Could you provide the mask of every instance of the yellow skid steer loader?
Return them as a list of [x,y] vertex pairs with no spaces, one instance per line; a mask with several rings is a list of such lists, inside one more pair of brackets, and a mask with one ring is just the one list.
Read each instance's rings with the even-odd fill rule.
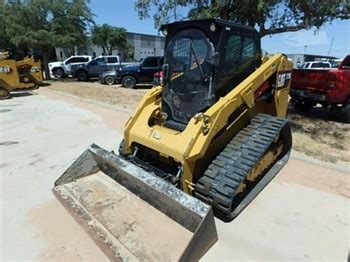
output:
[[91,234],[100,247],[111,259],[134,260],[199,260],[217,240],[214,215],[225,221],[231,221],[257,196],[287,162],[291,146],[291,133],[286,117],[292,65],[284,55],[278,54],[268,57],[261,57],[260,37],[254,29],[215,19],[176,22],[161,27],[166,36],[163,86],[154,87],[145,95],[125,126],[124,138],[119,147],[119,155],[93,145],[77,159],[75,163],[56,181],[53,191],[58,198]]
[[0,99],[6,99],[10,97],[12,91],[16,91],[25,90],[29,90],[38,89],[39,85],[43,80],[43,78],[40,61],[36,61],[32,58],[27,57],[22,60],[18,61],[11,59],[7,59],[10,53],[6,52],[0,52]]

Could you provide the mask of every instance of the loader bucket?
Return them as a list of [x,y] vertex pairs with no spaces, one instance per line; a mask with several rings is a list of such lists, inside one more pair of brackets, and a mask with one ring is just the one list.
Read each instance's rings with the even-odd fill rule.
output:
[[55,183],[53,191],[59,200],[92,237],[105,254],[112,260],[128,260],[135,261],[139,260],[166,261],[173,260],[188,261],[199,260],[205,253],[218,239],[213,214],[211,207],[176,188],[171,184],[120,157],[93,144],[73,163]]

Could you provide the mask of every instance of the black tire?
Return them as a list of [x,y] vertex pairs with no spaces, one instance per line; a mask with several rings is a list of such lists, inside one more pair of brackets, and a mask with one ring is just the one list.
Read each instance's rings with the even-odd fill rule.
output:
[[64,70],[61,68],[54,68],[52,71],[53,74],[55,78],[64,78],[65,76]]
[[136,78],[130,75],[126,76],[124,76],[121,81],[123,87],[128,88],[135,88],[137,83],[137,82]]
[[294,101],[292,104],[296,111],[301,112],[308,112],[314,107],[314,103],[310,102],[311,101],[301,100],[297,100],[299,101]]
[[112,76],[106,76],[104,80],[105,84],[110,85],[114,85],[115,83],[115,78]]
[[348,101],[344,104],[344,105],[341,110],[343,121],[346,123],[350,123],[350,100]]
[[10,98],[10,92],[6,89],[2,87],[0,87],[0,100],[5,100],[9,98]]
[[89,79],[89,74],[86,72],[82,70],[81,70],[77,72],[76,75],[78,80],[81,81],[88,81]]

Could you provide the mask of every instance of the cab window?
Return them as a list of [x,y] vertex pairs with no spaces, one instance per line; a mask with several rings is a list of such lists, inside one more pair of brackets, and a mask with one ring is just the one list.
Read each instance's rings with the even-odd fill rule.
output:
[[67,65],[73,62],[72,61],[73,58],[69,58],[71,59],[66,60],[65,64]]
[[349,59],[342,64],[342,68],[346,69],[350,69],[350,59]]
[[245,37],[244,40],[243,44],[242,57],[242,61],[243,63],[254,60],[255,56],[255,51],[253,38],[249,37]]
[[107,59],[107,63],[118,63],[118,61],[117,57],[108,57]]
[[81,63],[88,62],[88,58],[86,57],[76,57],[75,59],[74,57],[72,63]]
[[243,71],[247,68],[248,65],[254,63],[256,54],[256,48],[255,43],[253,38],[248,36],[232,35],[228,37],[225,49],[224,64],[224,71],[226,71],[226,74],[234,74],[234,72],[238,72]]
[[97,65],[101,65],[105,64],[105,60],[102,56],[101,58],[97,58],[97,59],[91,61],[90,64],[90,65],[94,66]]
[[241,55],[241,46],[242,38],[241,36],[233,35],[228,38],[226,46],[225,59],[225,67],[230,67],[234,66],[235,67],[239,64]]
[[311,68],[328,68],[331,66],[327,63],[317,62],[319,63],[313,63],[311,66]]
[[67,65],[73,63],[81,63],[88,62],[88,58],[86,57],[74,57],[69,59],[68,59],[65,64]]
[[158,59],[156,58],[147,58],[143,61],[142,66],[145,67],[158,67]]

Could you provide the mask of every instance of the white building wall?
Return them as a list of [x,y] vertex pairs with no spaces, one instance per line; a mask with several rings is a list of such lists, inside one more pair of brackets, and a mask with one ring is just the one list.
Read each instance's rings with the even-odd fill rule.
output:
[[[164,56],[164,45],[165,41],[164,37],[149,35],[134,33],[127,33],[127,40],[130,45],[134,48],[134,60],[139,61],[148,56]],[[85,55],[98,56],[103,55],[103,49],[94,45],[90,45],[84,48],[77,50],[75,55]],[[62,48],[56,48],[56,56],[58,60],[62,61],[68,58],[68,54],[66,54]],[[115,50],[111,55],[118,55],[119,51]]]

